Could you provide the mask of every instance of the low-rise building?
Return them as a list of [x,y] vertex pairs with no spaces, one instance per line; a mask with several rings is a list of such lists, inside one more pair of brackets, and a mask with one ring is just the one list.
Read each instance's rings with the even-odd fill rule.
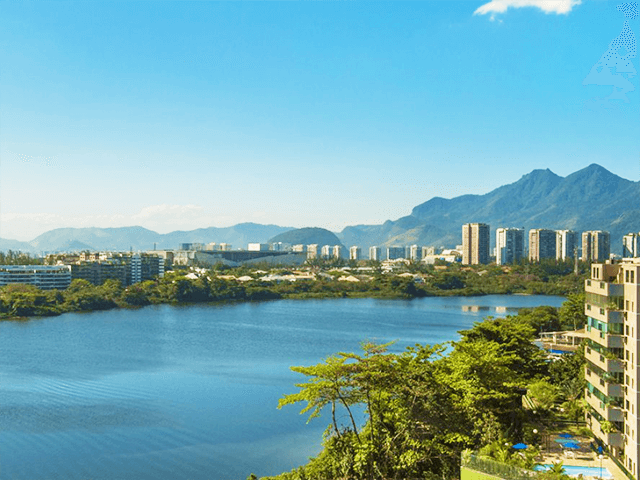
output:
[[64,290],[71,284],[71,267],[67,265],[0,265],[0,286],[12,284],[24,284],[33,285],[43,290],[54,289]]

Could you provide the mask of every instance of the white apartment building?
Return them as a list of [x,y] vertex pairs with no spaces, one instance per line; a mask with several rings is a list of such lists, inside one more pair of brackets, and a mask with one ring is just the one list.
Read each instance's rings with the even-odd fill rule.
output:
[[496,231],[496,261],[497,265],[511,264],[519,261],[524,255],[524,230],[519,228],[498,228]]
[[71,266],[67,265],[55,265],[51,266],[39,265],[0,265],[0,286],[18,283],[33,285],[41,289],[65,289],[71,284]]
[[630,233],[623,236],[623,252],[622,256],[626,258],[640,257],[640,252],[639,248],[640,244],[640,233]]
[[556,259],[559,260],[573,259],[575,251],[578,247],[577,234],[574,230],[556,230]]
[[349,259],[352,260],[360,260],[361,256],[361,248],[358,246],[351,246],[349,250]]

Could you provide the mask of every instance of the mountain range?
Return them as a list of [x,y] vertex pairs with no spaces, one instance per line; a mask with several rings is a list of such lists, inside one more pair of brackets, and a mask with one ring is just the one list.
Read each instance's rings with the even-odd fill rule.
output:
[[234,248],[245,248],[248,242],[316,243],[322,245],[332,238],[330,244],[359,245],[364,251],[373,245],[387,246],[416,244],[452,247],[461,243],[461,227],[463,223],[480,222],[489,224],[492,231],[499,227],[521,227],[527,231],[532,228],[571,229],[579,232],[587,230],[608,230],[611,234],[612,251],[620,254],[622,235],[631,232],[640,232],[640,183],[621,178],[595,163],[566,177],[559,176],[549,170],[535,170],[513,183],[502,186],[484,195],[464,195],[449,199],[435,197],[413,208],[410,215],[378,225],[352,225],[335,234],[320,228],[294,229],[290,227],[244,223],[225,228],[207,228],[161,234],[141,227],[103,228],[62,228],[49,231],[28,242],[0,239],[0,250],[19,250],[27,252],[87,250],[129,250],[176,249],[180,243],[192,242],[207,243],[231,243]]

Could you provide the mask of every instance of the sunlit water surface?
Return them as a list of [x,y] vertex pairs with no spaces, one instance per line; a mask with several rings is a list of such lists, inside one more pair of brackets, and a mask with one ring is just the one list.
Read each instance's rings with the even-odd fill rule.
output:
[[488,296],[415,299],[411,301],[360,299],[282,301],[215,306],[170,307],[162,306],[85,314],[67,314],[53,318],[16,322],[0,322],[0,479],[245,479],[249,473],[271,475],[292,469],[319,452],[322,433],[328,422],[324,417],[308,424],[295,405],[276,410],[279,397],[295,391],[294,383],[303,378],[289,370],[290,365],[312,365],[339,351],[357,351],[362,340],[395,341],[392,352],[417,343],[434,344],[456,339],[458,331],[487,315],[501,316],[515,313],[519,307],[562,304],[561,296]]

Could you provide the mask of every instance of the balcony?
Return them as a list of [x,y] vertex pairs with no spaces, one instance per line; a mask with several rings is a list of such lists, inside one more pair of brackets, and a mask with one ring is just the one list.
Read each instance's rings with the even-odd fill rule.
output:
[[587,404],[593,408],[603,419],[612,422],[624,422],[624,417],[623,412],[621,408],[613,405],[606,404],[599,399],[593,394],[589,394],[591,393],[587,391],[585,393],[585,397]]
[[602,440],[605,444],[611,446],[619,448],[623,448],[624,440],[624,434],[618,431],[612,432],[603,432],[600,423],[596,417],[592,416],[592,420],[591,429],[595,436]]
[[597,280],[586,280],[585,285],[585,293],[594,293],[600,295],[607,296],[622,296],[624,287],[623,284],[615,283],[610,283]]
[[602,332],[597,329],[592,327],[588,332],[588,338],[594,342],[607,348],[624,348],[623,337],[620,335],[610,334]]
[[623,311],[615,309],[611,309],[607,307],[601,307],[597,305],[586,303],[585,306],[584,314],[599,321],[608,323],[609,324],[620,324],[624,323],[625,315]]
[[623,361],[619,359],[614,359],[608,358],[593,349],[587,348],[585,352],[585,358],[606,372],[617,373],[624,371]]
[[585,379],[608,396],[613,397],[623,397],[623,387],[616,379],[605,373],[605,376],[599,376],[597,372],[590,370],[588,366],[585,370]]

